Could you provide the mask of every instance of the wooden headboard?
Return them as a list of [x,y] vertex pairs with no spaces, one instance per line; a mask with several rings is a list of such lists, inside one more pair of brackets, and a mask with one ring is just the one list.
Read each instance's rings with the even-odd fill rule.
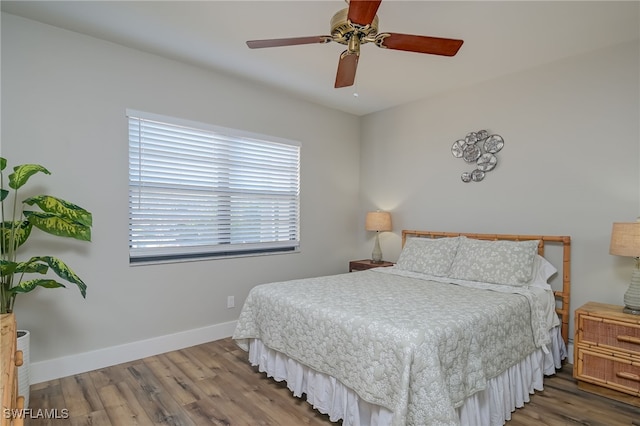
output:
[[414,237],[437,238],[463,236],[470,238],[482,240],[503,240],[516,241],[539,240],[538,253],[543,257],[545,250],[545,244],[562,246],[562,265],[555,265],[562,279],[562,291],[554,290],[554,294],[560,306],[556,306],[556,311],[561,320],[561,332],[564,342],[568,345],[570,313],[570,256],[571,240],[570,236],[521,235],[499,234],[459,233],[430,231],[402,230],[402,247],[405,244],[407,237]]

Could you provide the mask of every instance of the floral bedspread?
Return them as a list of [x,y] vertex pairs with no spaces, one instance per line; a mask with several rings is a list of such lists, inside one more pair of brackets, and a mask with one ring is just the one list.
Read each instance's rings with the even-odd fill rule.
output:
[[233,337],[243,349],[248,350],[247,339],[258,338],[266,345],[318,371],[335,377],[368,402],[386,407],[394,413],[394,425],[450,425],[459,423],[455,410],[469,396],[486,387],[487,381],[498,375],[547,342],[548,334],[533,295],[521,287],[495,286],[497,291],[420,279],[379,269],[260,285],[252,289],[244,305]]

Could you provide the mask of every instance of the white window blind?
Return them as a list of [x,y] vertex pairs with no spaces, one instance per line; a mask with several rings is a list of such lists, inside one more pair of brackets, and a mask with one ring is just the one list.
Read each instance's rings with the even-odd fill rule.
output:
[[298,143],[142,112],[127,110],[129,125],[129,242],[131,263],[222,256],[232,256],[297,250],[299,243],[300,148]]

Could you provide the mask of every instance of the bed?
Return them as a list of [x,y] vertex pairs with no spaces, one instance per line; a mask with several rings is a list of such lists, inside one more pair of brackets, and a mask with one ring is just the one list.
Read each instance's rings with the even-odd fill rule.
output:
[[[341,420],[344,425],[503,425],[515,409],[523,406],[535,390],[542,390],[544,375],[553,375],[566,357],[569,319],[570,279],[570,236],[477,234],[403,230],[401,256],[393,267],[259,285],[253,288],[245,301],[233,337],[239,346],[248,352],[249,362],[277,381],[285,380],[294,397],[302,397],[333,421]],[[547,251],[553,251],[554,260],[548,259]]]

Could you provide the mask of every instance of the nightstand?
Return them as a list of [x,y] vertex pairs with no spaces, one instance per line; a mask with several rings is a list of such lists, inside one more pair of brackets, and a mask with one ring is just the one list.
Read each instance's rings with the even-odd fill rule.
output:
[[349,262],[349,272],[365,270],[378,267],[387,267],[395,265],[393,262],[383,261],[380,263],[373,263],[373,261],[369,259],[363,260],[357,260]]
[[574,367],[573,376],[578,380],[578,388],[640,407],[640,315],[634,315],[623,313],[623,307],[593,302],[589,302],[575,311]]

